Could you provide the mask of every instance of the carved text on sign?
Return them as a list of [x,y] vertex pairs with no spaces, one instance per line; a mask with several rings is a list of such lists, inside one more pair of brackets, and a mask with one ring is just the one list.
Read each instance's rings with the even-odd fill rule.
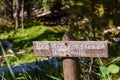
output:
[[[69,41],[65,42],[61,41],[53,41],[49,42],[34,42],[34,50],[37,55],[42,56],[56,56],[67,57],[65,56],[74,57],[98,57],[96,56],[102,57],[106,57],[108,56],[107,51],[107,42],[103,41]],[[44,51],[45,53],[41,53]],[[42,51],[42,52],[39,51],[43,50]],[[45,54],[46,52],[48,54]]]

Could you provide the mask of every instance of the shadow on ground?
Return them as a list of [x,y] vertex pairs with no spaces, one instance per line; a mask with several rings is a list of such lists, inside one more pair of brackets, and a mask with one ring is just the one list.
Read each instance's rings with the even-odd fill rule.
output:
[[[63,37],[64,32],[57,32],[50,30],[46,30],[41,34],[39,35],[34,37],[34,36],[28,39],[24,39],[17,42],[13,42],[15,47],[18,47],[16,48],[21,49],[32,46],[33,45],[32,42],[35,41],[58,41],[62,40],[62,35]],[[13,41],[17,38],[11,38],[10,41]]]

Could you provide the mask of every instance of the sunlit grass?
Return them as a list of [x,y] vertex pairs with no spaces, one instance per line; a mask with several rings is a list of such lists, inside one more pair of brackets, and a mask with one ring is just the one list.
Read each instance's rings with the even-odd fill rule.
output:
[[[21,64],[31,62],[36,62],[34,61],[42,59],[45,57],[36,57],[32,51],[33,51],[33,46],[32,42],[35,41],[58,41],[62,40],[63,33],[67,30],[67,26],[55,26],[53,27],[49,26],[45,26],[42,25],[38,26],[32,26],[28,28],[24,29],[18,29],[17,31],[13,30],[7,33],[7,32],[0,34],[0,39],[5,39],[13,43],[15,48],[15,54],[18,59],[19,59]],[[16,58],[12,57],[10,57],[7,59],[11,62],[9,63],[13,65],[18,65],[17,61],[16,63]],[[16,54],[20,49],[21,51],[21,49],[26,51],[30,51],[31,52],[26,52],[22,54]],[[4,64],[4,59],[3,62]]]
[[57,40],[61,40],[62,38],[62,33],[66,31],[62,29],[64,28],[60,28],[64,26],[52,27],[48,27],[41,25],[39,26],[33,26],[29,28],[24,29],[20,29],[16,31],[12,31],[8,33],[6,33],[0,34],[2,40],[3,39],[7,39],[14,43],[15,47],[19,49],[22,48],[28,48],[32,46],[32,41],[52,41],[53,39],[53,41]]
[[[34,55],[34,53],[23,53],[23,54],[16,54],[15,56],[16,56],[16,57],[12,56],[12,57],[8,57],[8,59],[11,65],[18,66],[19,64],[25,64],[25,63],[35,62],[45,58],[45,57],[38,57]],[[5,62],[3,58],[3,65],[6,65],[4,64]],[[19,63],[18,63],[17,59],[19,59]],[[16,57],[18,57],[16,58]]]

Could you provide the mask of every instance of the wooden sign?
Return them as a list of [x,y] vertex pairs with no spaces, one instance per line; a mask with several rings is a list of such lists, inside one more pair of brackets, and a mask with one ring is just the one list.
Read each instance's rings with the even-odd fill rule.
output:
[[34,48],[34,52],[36,56],[45,56],[60,57],[108,57],[108,51],[107,42],[105,41],[65,41],[67,42],[61,41],[52,41],[48,42],[50,41],[44,42],[34,41],[33,44]]

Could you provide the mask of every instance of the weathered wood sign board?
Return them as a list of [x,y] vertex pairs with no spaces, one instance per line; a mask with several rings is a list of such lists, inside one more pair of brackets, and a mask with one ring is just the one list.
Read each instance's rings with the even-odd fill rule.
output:
[[65,41],[67,42],[63,41],[49,41],[43,42],[35,41],[33,42],[34,52],[36,56],[45,56],[60,57],[108,57],[108,49],[107,42],[105,41]]

